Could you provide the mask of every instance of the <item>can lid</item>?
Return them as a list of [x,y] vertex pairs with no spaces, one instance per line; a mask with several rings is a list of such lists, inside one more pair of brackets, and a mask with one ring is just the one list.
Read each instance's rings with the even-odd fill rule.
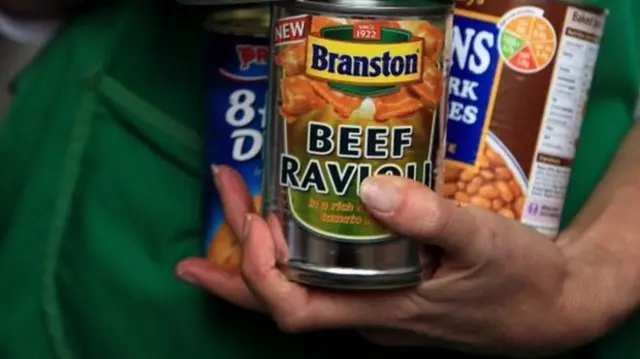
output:
[[261,5],[263,6],[255,6],[230,9],[216,11],[208,15],[205,21],[205,28],[210,31],[243,35],[267,36],[269,32],[270,22],[270,11],[269,6]]
[[424,15],[431,14],[436,15],[446,13],[453,9],[456,0],[285,0],[283,1],[274,1],[274,4],[282,4],[282,6],[293,5],[298,8],[316,11],[332,11],[360,16],[410,16],[415,11],[415,15]]

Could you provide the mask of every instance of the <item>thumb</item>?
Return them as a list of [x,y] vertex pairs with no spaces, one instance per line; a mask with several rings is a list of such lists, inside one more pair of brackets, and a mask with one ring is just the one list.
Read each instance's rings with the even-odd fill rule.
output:
[[453,202],[444,198],[420,183],[395,176],[378,176],[369,178],[363,182],[361,189],[361,198],[371,214],[381,224],[396,234],[416,240],[426,245],[439,247],[450,255],[463,260],[475,261],[486,256],[496,241],[495,237],[503,233],[513,234],[514,228],[520,231],[527,231],[525,227],[516,225],[517,223],[483,210],[472,208],[460,208]]

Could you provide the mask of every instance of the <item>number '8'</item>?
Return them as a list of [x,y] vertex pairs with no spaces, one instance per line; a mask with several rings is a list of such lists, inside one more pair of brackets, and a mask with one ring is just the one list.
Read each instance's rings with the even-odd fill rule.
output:
[[[256,111],[253,106],[256,100],[256,95],[252,90],[242,89],[233,92],[229,98],[229,102],[230,106],[226,113],[225,118],[226,122],[235,128],[231,133],[230,137],[233,143],[231,153],[232,159],[239,162],[253,159],[260,153],[263,143],[262,131],[260,129],[246,128],[256,117]],[[257,111],[261,117],[261,128],[264,128],[266,109],[262,108]]]
[[[250,90],[242,89],[233,92],[229,99],[230,106],[226,113],[226,122],[230,125],[236,127],[243,127],[249,125],[253,120],[255,118],[256,112],[253,106],[256,100],[256,96],[254,92]],[[259,110],[260,114],[264,114],[264,110]]]

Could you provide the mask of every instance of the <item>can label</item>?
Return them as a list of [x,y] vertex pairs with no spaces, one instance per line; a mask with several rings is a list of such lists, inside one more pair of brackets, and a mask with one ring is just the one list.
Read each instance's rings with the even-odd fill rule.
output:
[[299,225],[318,236],[340,241],[369,242],[389,239],[393,236],[370,217],[358,196],[361,183],[368,177],[376,175],[391,175],[407,177],[423,183],[433,188],[435,172],[442,139],[438,114],[442,88],[442,61],[445,24],[420,20],[373,20],[307,15],[280,18],[275,25],[276,88],[272,94],[278,98],[274,121],[281,121],[283,148],[280,157],[279,183],[287,192],[287,205],[291,215]]
[[513,6],[513,1],[499,2],[460,2],[455,12],[452,36],[453,53],[449,84],[446,166],[444,194],[462,205],[475,205],[520,221],[550,235],[557,233],[572,165],[604,25],[604,14],[596,14],[556,1],[536,2],[537,6]]
[[238,243],[225,219],[218,194],[213,183],[212,165],[230,165],[242,175],[258,208],[261,201],[260,193],[261,189],[262,169],[263,130],[265,126],[265,99],[268,89],[269,40],[265,37],[241,36],[230,34],[208,33],[207,79],[206,118],[206,132],[204,141],[206,174],[205,179],[205,248],[208,258],[214,265],[232,268],[236,268],[240,265],[241,252]]

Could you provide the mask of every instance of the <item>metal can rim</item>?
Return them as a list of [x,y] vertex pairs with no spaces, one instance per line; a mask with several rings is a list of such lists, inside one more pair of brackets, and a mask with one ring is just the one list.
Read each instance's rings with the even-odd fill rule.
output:
[[274,6],[294,9],[300,11],[305,11],[329,13],[336,13],[355,16],[390,17],[416,17],[432,15],[441,15],[445,13],[453,11],[454,5],[454,0],[440,1],[442,4],[415,5],[401,6],[403,5],[383,6],[375,6],[371,5],[355,6],[351,4],[322,2],[315,0],[284,0],[272,2]]
[[204,24],[205,29],[209,31],[241,35],[268,36],[270,27],[270,10],[269,6],[262,5],[260,6],[253,6],[236,9],[228,9],[211,12],[206,18]]

